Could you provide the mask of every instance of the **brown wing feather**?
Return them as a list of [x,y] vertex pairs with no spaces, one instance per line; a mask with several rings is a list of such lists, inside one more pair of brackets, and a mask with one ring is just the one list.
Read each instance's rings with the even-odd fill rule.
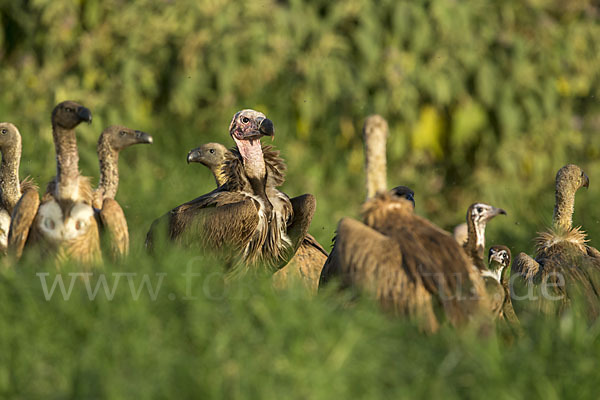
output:
[[435,314],[431,295],[425,288],[418,276],[409,276],[403,267],[403,255],[397,242],[376,231],[362,223],[348,218],[343,218],[339,223],[334,245],[321,273],[320,287],[324,285],[333,278],[337,278],[341,281],[342,287],[350,287],[365,290],[373,294],[385,309],[395,314],[410,316],[418,321],[422,329],[431,332],[438,330],[439,324]]
[[127,256],[129,249],[129,236],[127,222],[122,209],[118,203],[113,199],[106,198],[103,202],[101,210],[99,210],[99,215],[101,222],[102,231],[106,231],[109,237],[108,240],[111,257],[115,260]]
[[17,259],[21,257],[25,244],[27,241],[32,224],[37,214],[40,202],[39,196],[37,190],[31,189],[25,191],[16,205],[13,211],[12,216],[8,239],[8,252],[16,257]]
[[33,179],[29,176],[26,176],[20,183],[21,189],[21,193],[24,193],[29,190],[33,190],[37,192],[39,189],[39,187]]

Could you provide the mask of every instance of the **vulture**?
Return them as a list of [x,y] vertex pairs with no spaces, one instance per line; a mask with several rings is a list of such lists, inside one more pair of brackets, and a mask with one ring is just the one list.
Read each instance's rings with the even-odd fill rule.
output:
[[257,265],[264,265],[271,269],[278,269],[287,264],[306,235],[315,209],[315,197],[309,194],[290,199],[275,188],[284,182],[285,167],[278,157],[278,152],[264,153],[259,139],[264,136],[274,136],[274,125],[264,114],[254,110],[246,109],[236,113],[231,121],[229,132],[237,146],[227,154],[223,170],[226,183],[209,193],[176,207],[153,223],[147,235],[146,246],[149,251],[165,240],[158,236],[163,232],[167,233],[165,239],[189,247],[218,252],[228,259],[241,257],[243,270]]
[[108,244],[110,248],[110,254],[113,260],[128,255],[129,245],[129,234],[126,219],[121,207],[115,199],[118,188],[119,177],[118,164],[119,152],[127,147],[136,144],[149,144],[153,142],[153,137],[144,132],[120,126],[110,126],[103,131],[98,139],[97,152],[99,161],[100,173],[99,186],[93,191],[93,205],[102,231],[108,233]]
[[453,232],[453,236],[458,243],[462,246],[464,246],[467,241],[468,235],[468,225],[465,223],[461,223],[454,228]]
[[467,238],[463,248],[466,253],[471,259],[475,267],[480,271],[485,271],[487,268],[484,261],[485,241],[485,230],[488,221],[498,215],[506,215],[505,210],[482,203],[474,203],[468,208],[466,217],[467,231]]
[[[288,264],[274,274],[273,279],[276,287],[281,288],[287,287],[290,277],[293,276],[299,278],[304,282],[312,293],[316,293],[318,286],[321,269],[329,254],[318,242],[313,236],[307,233],[295,254]],[[187,159],[188,163],[192,162],[199,163],[209,168],[213,174],[218,188],[227,182],[227,177],[223,172],[223,167],[229,151],[226,147],[218,143],[208,143],[189,151]],[[263,154],[268,154],[268,159],[277,160],[280,164],[278,153],[272,151],[270,146],[263,145]],[[407,188],[404,189],[413,192]]]
[[589,179],[581,168],[571,163],[561,168],[556,175],[555,192],[555,204],[552,227],[539,233],[536,239],[536,254],[534,259],[521,252],[512,263],[511,275],[515,275],[511,289],[512,299],[521,298],[529,299],[538,310],[550,314],[563,312],[575,298],[583,302],[588,319],[594,321],[600,313],[600,257],[597,250],[587,245],[586,233],[580,227],[572,227],[575,195],[578,189],[589,186]]
[[3,122],[0,125],[0,151],[2,154],[2,161],[0,167],[0,253],[5,254],[7,250],[9,229],[11,220],[11,215],[20,197],[25,191],[30,190],[37,192],[38,188],[28,177],[19,182],[19,170],[22,148],[21,136],[19,131],[16,126],[11,123]]
[[[414,214],[414,198],[408,200],[404,186],[387,192],[385,174],[385,138],[387,134],[387,125],[381,116],[372,116],[366,119],[364,130],[365,148],[365,164],[367,180],[367,200],[362,207],[362,222],[344,217],[338,225],[333,248],[321,272],[320,287],[336,277],[343,288],[358,288],[372,293],[384,308],[394,314],[408,316],[416,320],[424,331],[433,332],[439,329],[441,313],[455,326],[462,324],[480,312],[481,307],[487,300],[482,280],[469,258],[452,236],[427,220]],[[441,306],[442,313],[436,311]]]
[[495,245],[490,247],[488,254],[488,268],[481,272],[485,284],[487,293],[491,303],[492,311],[494,316],[514,326],[519,323],[518,319],[514,311],[510,294],[510,279],[509,268],[511,261],[511,251],[507,246],[501,245]]
[[69,258],[84,264],[91,264],[101,260],[98,226],[92,205],[93,193],[89,178],[80,175],[78,167],[79,158],[76,141],[75,128],[83,121],[91,123],[92,117],[90,110],[79,104],[72,101],[66,101],[57,105],[52,112],[52,128],[56,154],[57,174],[49,183],[40,203],[37,191],[26,190],[17,203],[13,212],[8,241],[9,252],[19,258],[22,254],[24,247],[38,242],[44,251],[56,255],[56,260],[61,261]]

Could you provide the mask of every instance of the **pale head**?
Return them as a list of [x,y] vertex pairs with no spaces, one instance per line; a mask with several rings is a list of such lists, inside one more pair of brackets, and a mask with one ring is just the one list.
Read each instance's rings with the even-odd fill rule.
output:
[[501,245],[495,245],[490,247],[488,254],[488,264],[490,269],[494,270],[498,269],[502,270],[510,265],[511,259],[511,254],[510,250],[507,246]]
[[6,149],[13,147],[21,144],[21,136],[19,131],[16,126],[11,123],[5,122],[0,122],[0,151]]
[[229,131],[230,134],[236,142],[244,140],[252,141],[256,139],[259,139],[263,136],[274,136],[274,127],[272,121],[267,118],[263,113],[250,109],[244,109],[235,114],[230,124]]
[[116,151],[120,151],[125,148],[137,144],[149,144],[153,143],[153,139],[151,135],[141,131],[128,128],[123,126],[113,125],[105,129],[100,136],[99,143],[103,142],[107,143],[110,148]]
[[568,164],[563,167],[557,172],[556,179],[556,192],[565,195],[574,195],[575,192],[582,187],[589,188],[589,179],[583,170],[579,166],[572,164]]
[[218,167],[224,162],[226,155],[229,151],[225,146],[219,143],[208,143],[189,151],[187,158],[187,163],[200,163],[212,169]]

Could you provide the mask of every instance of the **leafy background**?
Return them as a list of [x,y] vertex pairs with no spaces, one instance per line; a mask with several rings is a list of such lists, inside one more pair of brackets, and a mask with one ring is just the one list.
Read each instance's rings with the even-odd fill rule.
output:
[[[66,99],[78,100],[93,111],[94,124],[78,128],[81,171],[97,179],[95,143],[103,127],[120,123],[152,134],[156,142],[124,151],[120,159],[121,182],[118,199],[126,211],[132,235],[132,259],[126,268],[177,274],[188,255],[156,260],[143,255],[142,240],[152,220],[171,208],[212,189],[214,182],[203,166],[184,164],[187,150],[212,140],[231,145],[227,130],[231,116],[242,107],[261,110],[276,123],[275,142],[288,164],[288,178],[283,188],[291,197],[307,192],[315,194],[319,205],[310,231],[328,248],[339,218],[356,215],[365,196],[361,129],[365,116],[375,112],[387,118],[391,129],[388,145],[388,186],[408,185],[416,191],[417,212],[448,229],[463,221],[467,205],[479,200],[506,209],[510,215],[493,220],[488,229],[488,243],[506,243],[514,252],[531,252],[533,235],[551,221],[555,172],[565,163],[577,163],[590,175],[590,190],[578,194],[574,223],[586,228],[593,245],[600,234],[600,211],[595,206],[600,188],[599,88],[600,8],[592,0],[418,1],[233,0],[123,1],[0,0],[0,120],[15,122],[24,137],[21,173],[46,183],[56,172],[49,119],[54,104]],[[260,280],[251,301],[232,300],[179,302],[122,299],[109,302],[43,301],[34,268],[52,268],[30,264],[19,270],[2,272],[0,393],[7,397],[100,398],[160,398],[199,394],[203,397],[433,397],[564,398],[593,396],[587,377],[598,354],[597,331],[578,330],[578,322],[529,321],[532,334],[510,346],[491,340],[483,342],[449,331],[424,339],[410,325],[385,318],[369,303],[350,310],[336,308],[336,296],[309,300],[301,295],[277,297]],[[108,273],[124,267],[107,265]]]

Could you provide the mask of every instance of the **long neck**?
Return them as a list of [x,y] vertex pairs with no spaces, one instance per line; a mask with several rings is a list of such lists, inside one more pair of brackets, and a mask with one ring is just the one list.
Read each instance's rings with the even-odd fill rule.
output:
[[219,164],[211,166],[210,168],[216,182],[217,187],[219,187],[225,184],[227,180],[227,176],[223,173],[223,169],[224,163]]
[[19,178],[19,169],[21,154],[21,140],[19,136],[15,143],[8,147],[2,149],[2,161],[0,167],[0,186],[2,201],[11,214],[21,195],[21,192]]
[[385,191],[387,188],[386,144],[387,130],[387,123],[380,116],[374,116],[369,118],[365,124],[363,135],[365,150],[365,169],[366,177],[367,199],[372,198],[376,193]]
[[555,196],[555,205],[553,219],[553,228],[567,231],[572,228],[572,218],[574,210],[574,204],[575,192],[566,191],[560,190],[557,188]]
[[485,243],[485,230],[486,224],[481,222],[477,223],[468,218],[467,220],[468,232],[467,242],[464,244],[464,248],[467,254],[471,257],[475,264],[480,269],[485,269],[484,259]]
[[79,174],[78,163],[79,160],[75,133],[75,129],[65,129],[53,124],[53,137],[55,145],[57,164],[57,197],[61,199],[73,198],[76,194]]
[[119,152],[112,148],[105,137],[102,135],[98,144],[97,151],[100,169],[100,176],[98,188],[96,190],[102,194],[103,199],[106,198],[114,199],[117,193],[119,180],[118,165]]
[[273,209],[266,193],[266,186],[267,176],[265,163],[261,145],[259,140],[235,140],[243,160],[244,170],[250,184],[255,195],[259,196],[265,203],[266,209]]

